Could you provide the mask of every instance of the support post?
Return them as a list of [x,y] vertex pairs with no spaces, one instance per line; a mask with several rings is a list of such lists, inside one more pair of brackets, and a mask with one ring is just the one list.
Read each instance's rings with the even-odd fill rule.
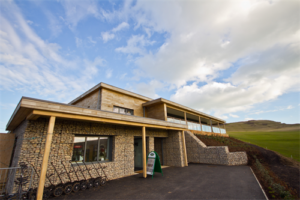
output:
[[200,131],[202,131],[202,130],[201,117],[199,115],[199,121],[200,127]]
[[212,120],[210,119],[211,132],[213,133]]
[[165,103],[164,103],[163,107],[164,105],[164,115],[165,121],[168,121],[167,116],[167,107]]
[[142,143],[143,147],[142,145],[143,153],[142,151],[143,155],[143,177],[146,178],[147,176],[147,172],[146,157],[146,129],[144,125],[142,128]]
[[187,125],[187,121],[186,112],[184,112],[184,118]]
[[182,148],[183,146],[184,160],[184,165],[187,166],[188,166],[187,154],[186,150],[185,135],[184,130],[182,130],[182,146],[183,144]]
[[52,116],[51,115],[48,126],[48,130],[46,140],[45,149],[42,164],[41,169],[39,182],[38,187],[37,196],[37,200],[42,200],[43,198],[43,194],[45,182],[46,174],[48,165],[48,161],[49,157],[51,144],[52,140],[53,133],[55,122],[56,117]]

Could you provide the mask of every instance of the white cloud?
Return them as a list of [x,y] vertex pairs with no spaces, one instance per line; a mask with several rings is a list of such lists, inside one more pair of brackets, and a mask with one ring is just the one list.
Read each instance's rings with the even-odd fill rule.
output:
[[31,25],[32,24],[34,23],[30,20],[26,20],[27,23]]
[[286,108],[289,109],[295,108],[291,105],[290,105]]
[[94,39],[90,36],[88,37],[87,37],[89,42],[93,44],[96,44],[98,42],[96,40],[92,40]]
[[123,29],[125,29],[129,27],[129,24],[125,22],[123,22],[116,27],[112,29],[112,32],[117,32]]
[[[26,21],[23,17],[18,7],[12,2],[2,2],[1,6],[10,12],[7,16],[5,12],[0,14],[0,81],[0,89],[22,91],[22,93],[36,93],[44,97],[55,98],[55,100],[66,99],[77,95],[88,88],[92,85],[91,80],[94,76],[97,76],[98,68],[104,66],[105,62],[102,58],[96,57],[94,61],[84,60],[83,62],[79,60],[67,60],[60,55],[60,47],[56,44],[48,43],[43,40],[31,29]],[[72,75],[74,71],[79,72],[80,78]]]
[[113,70],[109,69],[107,69],[106,72],[106,78],[108,78],[109,79],[112,75]]
[[98,1],[92,0],[84,0],[86,1],[78,0],[65,0],[60,2],[63,6],[65,10],[65,21],[68,26],[69,24],[69,28],[73,29],[77,26],[78,22],[88,17],[89,16],[93,16],[98,19],[102,19],[103,17],[102,13],[103,13],[102,9],[98,7],[97,2]]
[[110,40],[114,38],[115,36],[115,35],[108,32],[102,32],[101,35],[104,42],[105,43]]
[[159,94],[158,96],[155,91],[156,91],[157,88],[161,88],[160,89],[164,87],[164,84],[156,80],[152,80],[148,83],[139,83],[135,86],[136,88],[136,92],[145,96],[148,97],[155,99],[155,98],[159,98]]
[[112,31],[101,32],[101,35],[104,42],[105,43],[110,40],[114,39],[115,38],[115,34],[113,33],[115,33],[122,30],[123,29],[125,29],[129,27],[129,24],[125,22],[123,22],[116,27],[111,30]]
[[137,54],[141,55],[146,53],[146,49],[143,47],[151,45],[156,41],[151,41],[145,38],[144,35],[133,35],[127,42],[127,46],[123,47],[119,47],[115,49],[118,52],[120,52],[128,54]]
[[234,118],[239,118],[239,116],[238,115],[230,114],[229,115]]
[[[137,28],[142,27],[148,34],[155,32],[164,34],[166,38],[163,44],[155,51],[148,51],[137,42],[141,39],[134,35],[127,41],[127,46],[117,48],[116,51],[137,56],[133,58],[139,70],[138,74],[169,83],[170,88],[175,89],[176,93],[170,99],[196,109],[201,109],[207,112],[212,111],[217,116],[251,109],[253,105],[275,99],[281,95],[293,91],[299,91],[299,76],[300,72],[299,61],[299,43],[300,31],[297,19],[298,13],[299,1],[250,1],[238,3],[234,0],[223,2],[213,1],[167,1],[159,2],[139,1],[130,9],[124,8],[123,13],[117,13],[119,17],[126,14],[135,20]],[[233,74],[224,80],[218,79],[224,70],[228,74]],[[238,67],[231,69],[233,64]]]
[[246,121],[255,120],[252,118],[245,118]]
[[62,30],[62,26],[60,22],[52,13],[48,11],[44,11],[44,12],[46,15],[48,19],[49,23],[49,28],[53,36],[57,37],[61,32]]
[[82,39],[75,37],[76,46],[79,47],[83,46],[82,45]]

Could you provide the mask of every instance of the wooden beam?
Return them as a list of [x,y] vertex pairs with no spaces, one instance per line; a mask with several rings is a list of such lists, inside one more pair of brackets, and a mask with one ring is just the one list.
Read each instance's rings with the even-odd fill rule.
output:
[[147,176],[147,172],[146,157],[146,128],[144,125],[142,128],[142,148],[143,152],[142,150],[143,156],[143,177],[146,178]]
[[187,166],[188,166],[187,154],[186,150],[185,135],[184,131],[182,131],[182,146],[183,144],[182,148],[183,146],[184,160],[184,165]]
[[[83,120],[100,122],[104,122],[109,123],[126,125],[137,126],[143,127],[143,126],[151,128],[156,128],[174,130],[186,130],[186,128],[176,127],[178,125],[180,126],[180,125],[181,124],[175,124],[173,123],[171,124],[175,126],[173,127],[165,126],[161,125],[157,125],[144,123],[134,122],[120,120],[103,118],[97,117],[87,116],[72,114],[68,114],[55,112],[47,111],[34,110],[33,113],[33,114],[45,116],[53,116],[61,118],[75,119],[79,120]],[[185,126],[187,125],[182,125],[181,126]],[[162,121],[162,122],[166,123],[163,121]]]
[[43,198],[43,194],[45,182],[46,174],[48,165],[48,161],[49,157],[51,144],[52,140],[53,133],[55,122],[56,117],[52,116],[51,115],[48,126],[48,130],[46,140],[45,149],[42,163],[40,175],[40,178],[38,186],[37,196],[37,200],[42,200]]
[[210,119],[211,132],[213,132],[212,124],[212,120]]
[[32,112],[25,118],[28,120],[36,120],[41,116],[33,114],[33,112]]
[[184,118],[187,125],[187,121],[186,112],[184,112]]

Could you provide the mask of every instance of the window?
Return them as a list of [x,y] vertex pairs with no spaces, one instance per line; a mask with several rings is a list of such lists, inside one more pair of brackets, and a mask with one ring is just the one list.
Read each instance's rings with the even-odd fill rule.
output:
[[104,136],[99,137],[91,136],[75,136],[74,141],[74,143],[72,161],[80,162],[85,161],[83,162],[104,161],[111,161],[112,153],[111,155],[112,149],[112,137]]
[[133,109],[129,109],[115,106],[113,108],[113,112],[119,113],[122,114],[133,115]]

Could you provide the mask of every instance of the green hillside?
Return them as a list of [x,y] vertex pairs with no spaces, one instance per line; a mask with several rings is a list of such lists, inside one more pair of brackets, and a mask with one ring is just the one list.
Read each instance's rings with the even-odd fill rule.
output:
[[250,132],[257,131],[291,131],[300,130],[300,124],[287,124],[273,121],[267,120],[252,120],[248,121],[231,123],[226,124],[226,128],[227,132],[247,131],[252,131]]
[[230,123],[226,125],[227,132],[230,136],[246,142],[248,142],[277,152],[287,157],[291,158],[291,156],[296,160],[300,162],[300,124],[284,124],[277,122],[265,120],[252,120],[247,122],[242,122]]

